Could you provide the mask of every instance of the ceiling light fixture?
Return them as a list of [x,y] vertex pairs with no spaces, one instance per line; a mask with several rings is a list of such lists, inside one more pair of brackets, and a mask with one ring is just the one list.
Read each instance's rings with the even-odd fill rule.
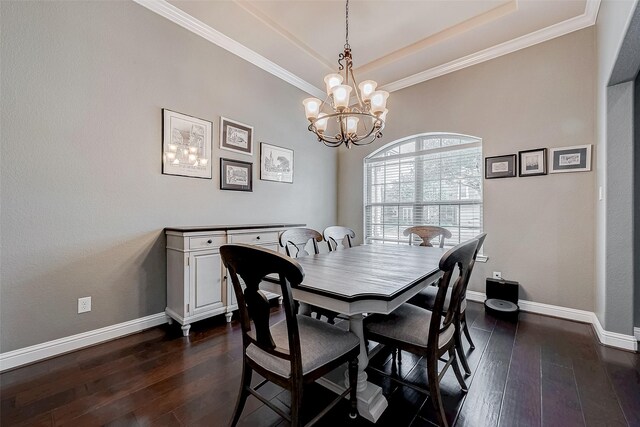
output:
[[[338,147],[343,144],[348,148],[354,145],[366,145],[381,137],[387,114],[386,104],[389,93],[381,90],[376,90],[378,84],[374,81],[366,80],[357,85],[352,68],[353,64],[349,39],[349,0],[346,0],[346,32],[344,52],[340,54],[338,60],[339,68],[338,72],[327,75],[324,79],[327,95],[324,102],[317,98],[308,98],[303,101],[306,116],[310,123],[308,130],[315,133],[320,141],[331,147]],[[354,92],[358,102],[350,107],[350,99]]]

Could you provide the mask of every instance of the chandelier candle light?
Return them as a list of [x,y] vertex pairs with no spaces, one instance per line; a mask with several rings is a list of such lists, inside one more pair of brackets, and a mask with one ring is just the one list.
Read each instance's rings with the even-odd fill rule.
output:
[[[303,101],[306,117],[310,123],[308,130],[315,133],[320,141],[331,147],[337,147],[343,144],[349,149],[353,145],[366,145],[381,137],[387,114],[386,104],[389,93],[381,90],[376,90],[378,84],[370,79],[357,84],[352,69],[353,64],[349,39],[349,0],[346,1],[346,38],[344,48],[344,52],[339,55],[339,73],[328,74],[324,79],[327,96],[324,102],[317,98],[308,98]],[[353,92],[357,98],[357,103],[351,106],[349,104]]]

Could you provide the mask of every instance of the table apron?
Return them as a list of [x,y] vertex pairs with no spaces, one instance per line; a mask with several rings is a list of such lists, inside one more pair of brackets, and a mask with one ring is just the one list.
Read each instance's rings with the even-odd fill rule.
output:
[[[440,278],[442,274],[441,271],[425,277],[422,281],[405,291],[400,293],[394,298],[390,300],[370,299],[361,299],[351,302],[341,300],[328,296],[297,288],[292,290],[293,298],[298,301],[306,303],[348,316],[365,313],[375,313],[388,314],[392,312],[427,286]],[[279,294],[281,294],[280,284],[263,281],[260,286],[262,289]]]

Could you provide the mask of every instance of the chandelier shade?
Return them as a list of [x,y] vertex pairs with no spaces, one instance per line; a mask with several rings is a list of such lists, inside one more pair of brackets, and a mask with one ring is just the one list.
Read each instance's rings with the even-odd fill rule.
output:
[[[339,68],[337,73],[328,74],[324,79],[327,96],[324,101],[317,98],[308,98],[303,101],[306,117],[310,123],[307,129],[316,135],[319,141],[330,147],[337,147],[343,144],[349,149],[354,145],[366,145],[381,137],[388,111],[386,107],[389,93],[381,90],[377,90],[377,83],[372,80],[366,80],[358,84],[353,73],[353,64],[349,39],[349,0],[346,0],[346,38],[343,52],[339,56],[338,62]],[[350,102],[355,94],[355,102]]]

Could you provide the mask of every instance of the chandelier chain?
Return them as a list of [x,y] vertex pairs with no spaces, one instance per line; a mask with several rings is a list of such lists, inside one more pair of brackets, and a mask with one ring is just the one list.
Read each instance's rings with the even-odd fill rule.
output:
[[349,38],[349,0],[347,0],[346,3],[346,15],[345,13],[346,19],[346,23],[345,28],[346,26],[345,37],[345,43],[344,48],[346,49],[350,49]]

